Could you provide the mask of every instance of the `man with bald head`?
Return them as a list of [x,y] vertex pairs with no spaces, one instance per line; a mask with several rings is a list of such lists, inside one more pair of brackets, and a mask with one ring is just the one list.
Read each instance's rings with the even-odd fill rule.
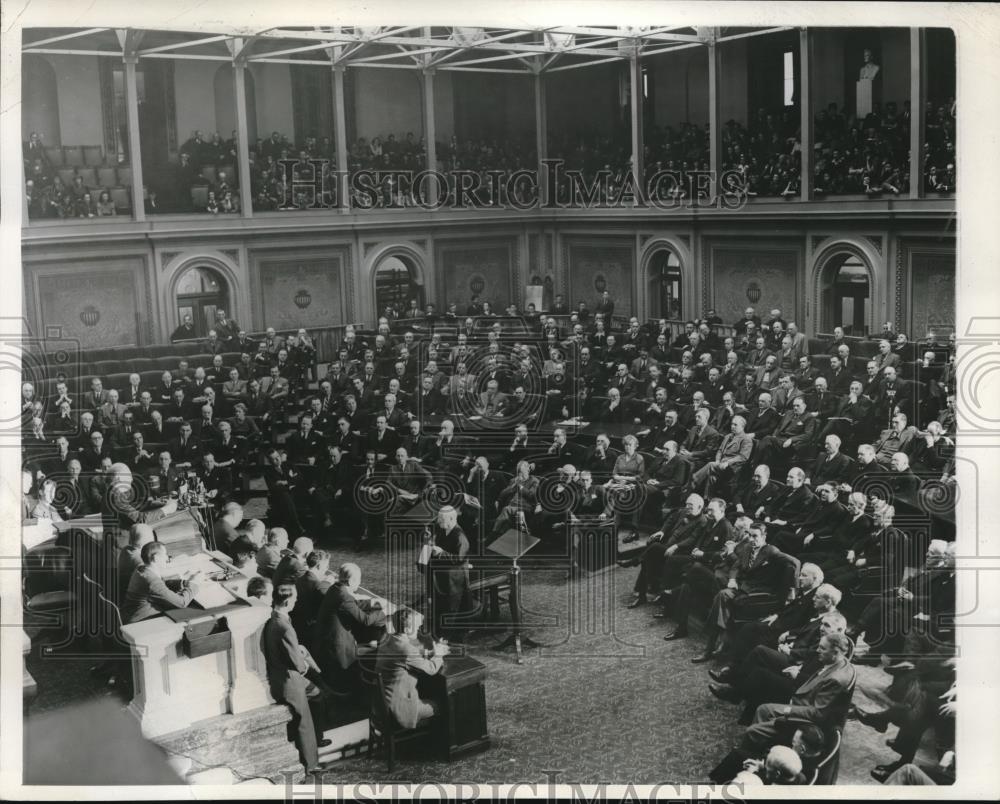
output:
[[276,587],[284,583],[294,583],[307,572],[306,558],[314,549],[313,541],[309,537],[301,536],[292,543],[292,550],[282,557],[274,571],[273,580]]

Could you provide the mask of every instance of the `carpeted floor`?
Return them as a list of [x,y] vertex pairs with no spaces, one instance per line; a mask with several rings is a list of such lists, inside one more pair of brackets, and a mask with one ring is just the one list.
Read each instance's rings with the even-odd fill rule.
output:
[[[499,652],[492,648],[507,632],[475,633],[466,648],[488,667],[487,706],[492,745],[488,751],[447,763],[425,758],[404,759],[390,776],[382,758],[365,756],[338,762],[329,769],[337,780],[357,782],[379,779],[455,782],[472,780],[545,782],[554,771],[562,781],[658,783],[706,781],[709,769],[730,749],[741,733],[737,706],[718,701],[707,690],[707,667],[691,665],[690,659],[700,653],[704,641],[698,635],[671,644],[662,640],[671,622],[652,618],[653,607],[626,610],[636,570],[613,568],[592,576],[569,577],[567,571],[524,570],[523,603],[527,612],[525,633],[548,647],[527,651],[524,665],[515,664],[513,651]],[[37,646],[27,663],[40,688],[32,712],[54,710],[72,702],[107,694],[105,688],[87,673],[91,660],[39,658]],[[839,782],[872,785],[868,772],[876,764],[897,758],[878,733],[851,720],[846,730]],[[342,538],[316,538],[316,543],[333,552],[332,566],[351,560],[363,567],[363,585],[377,591],[386,590],[390,572],[415,572],[410,555],[392,561],[383,547],[357,552]],[[877,669],[861,668],[861,687],[876,694],[890,679]],[[247,516],[261,516],[262,499],[248,505]],[[501,620],[510,620],[505,608]]]

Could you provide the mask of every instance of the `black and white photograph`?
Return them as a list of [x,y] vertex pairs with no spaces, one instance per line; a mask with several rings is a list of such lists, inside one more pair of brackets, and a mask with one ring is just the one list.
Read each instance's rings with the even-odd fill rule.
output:
[[688,800],[796,797],[994,799],[999,795],[997,521],[1000,373],[996,220],[1000,11],[988,4],[770,3],[285,4],[3,2],[2,207],[2,665],[0,669],[0,795],[14,799],[326,798]]

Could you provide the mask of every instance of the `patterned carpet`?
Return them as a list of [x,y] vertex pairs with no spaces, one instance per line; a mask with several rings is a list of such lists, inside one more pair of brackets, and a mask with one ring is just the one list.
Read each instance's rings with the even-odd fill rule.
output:
[[[524,665],[515,664],[513,651],[500,652],[491,648],[505,636],[504,630],[473,635],[466,648],[488,667],[487,702],[492,748],[450,763],[405,754],[391,777],[382,758],[365,756],[338,762],[330,770],[339,782],[360,782],[375,779],[455,782],[472,780],[545,782],[556,771],[561,781],[635,783],[704,782],[711,767],[731,748],[743,730],[735,723],[739,709],[708,694],[706,668],[689,663],[704,647],[700,635],[668,644],[661,639],[671,623],[652,618],[653,607],[626,610],[636,570],[613,568],[593,576],[569,578],[567,571],[524,570],[523,603],[527,612],[525,632],[547,648],[527,650]],[[36,646],[27,665],[38,683],[39,693],[31,712],[52,710],[77,701],[108,694],[88,673],[89,659],[40,660]],[[874,785],[867,772],[876,764],[896,759],[882,736],[852,720],[847,726],[839,782]],[[385,590],[389,567],[395,565],[382,547],[360,552],[346,547],[344,538],[315,540],[333,552],[333,566],[352,560],[362,567],[364,585],[376,591]],[[890,680],[880,671],[861,667],[861,687],[876,692]],[[263,501],[252,501],[247,515],[263,514],[253,509]],[[401,566],[412,567],[412,557],[403,556]],[[505,606],[501,620],[510,620]]]

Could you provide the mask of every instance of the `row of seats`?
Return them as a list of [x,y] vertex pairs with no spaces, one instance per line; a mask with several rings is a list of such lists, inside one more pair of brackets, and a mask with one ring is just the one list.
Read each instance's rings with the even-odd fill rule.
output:
[[103,146],[99,145],[76,145],[74,146],[46,146],[44,149],[46,156],[53,167],[82,167],[86,166],[95,167],[106,165]]
[[84,185],[89,189],[107,189],[128,187],[132,180],[132,171],[130,166],[104,166],[100,167],[69,167],[59,168],[56,172],[64,186],[68,188],[72,186],[77,176],[81,178]]

